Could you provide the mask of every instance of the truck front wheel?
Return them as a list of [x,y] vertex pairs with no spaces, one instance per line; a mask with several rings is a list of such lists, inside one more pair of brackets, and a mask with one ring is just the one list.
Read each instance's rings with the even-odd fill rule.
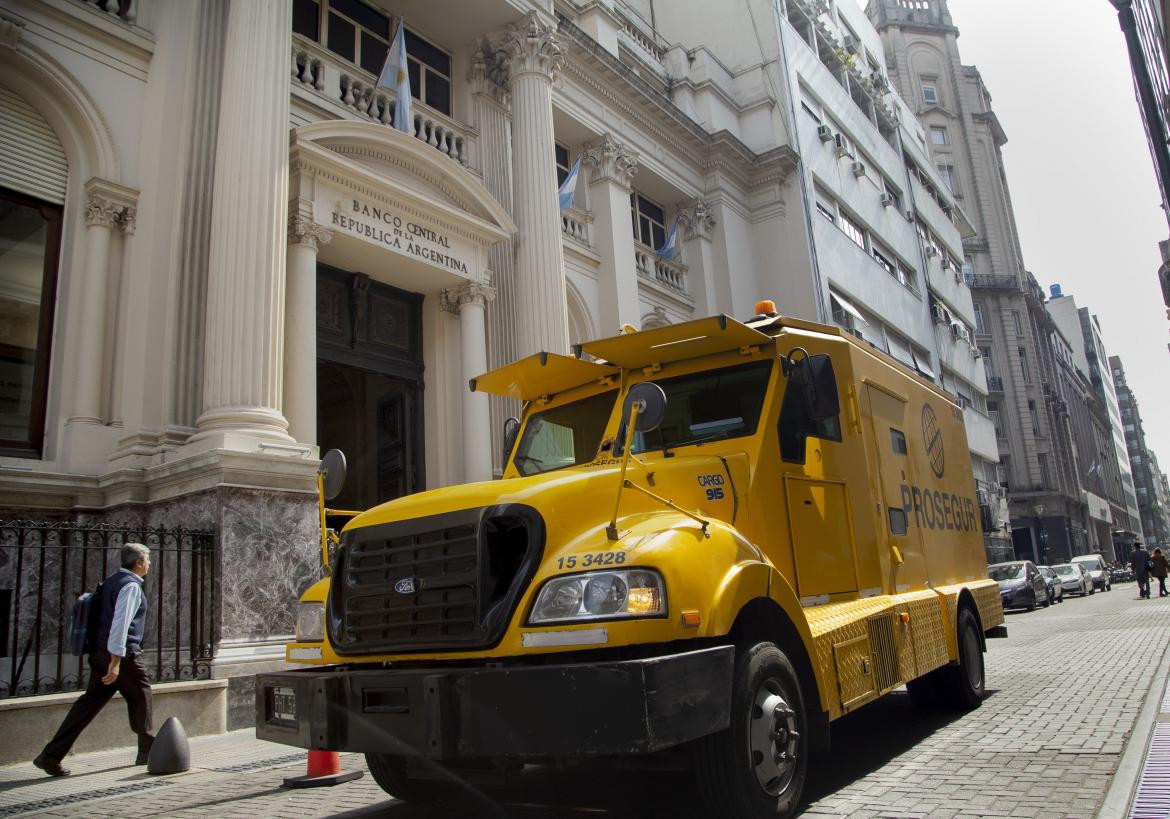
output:
[[374,753],[367,753],[365,756],[371,775],[380,788],[388,794],[405,802],[425,803],[456,799],[462,795],[460,785],[455,782],[413,778],[407,774],[406,757],[397,755]]
[[781,650],[772,643],[762,642],[738,653],[735,667],[729,728],[696,742],[695,765],[697,779],[710,815],[730,819],[752,819],[763,816],[786,817],[795,813],[806,776],[808,757],[807,720],[799,681],[793,666]]

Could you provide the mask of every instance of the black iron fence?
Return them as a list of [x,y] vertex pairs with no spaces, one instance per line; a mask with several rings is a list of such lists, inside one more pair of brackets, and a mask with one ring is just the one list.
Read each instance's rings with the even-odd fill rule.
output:
[[153,682],[209,678],[212,659],[219,642],[214,533],[180,528],[123,527],[104,524],[12,520],[0,522],[0,698],[84,689],[89,673],[87,658],[71,656],[69,644],[70,614],[78,595],[91,590],[120,566],[120,547],[126,542],[141,542],[151,549],[151,568],[145,582],[148,610],[143,661]]

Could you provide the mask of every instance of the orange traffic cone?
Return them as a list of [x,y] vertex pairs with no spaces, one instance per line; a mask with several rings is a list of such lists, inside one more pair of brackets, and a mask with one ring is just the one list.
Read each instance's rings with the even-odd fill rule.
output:
[[359,771],[340,772],[340,756],[338,752],[330,751],[309,750],[307,761],[307,774],[303,776],[284,778],[283,787],[294,788],[300,788],[336,785],[361,778],[364,772]]

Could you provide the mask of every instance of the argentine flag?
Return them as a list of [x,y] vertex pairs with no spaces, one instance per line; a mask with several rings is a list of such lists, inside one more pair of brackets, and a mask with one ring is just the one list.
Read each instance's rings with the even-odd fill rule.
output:
[[673,225],[662,246],[656,251],[659,258],[665,261],[672,261],[677,259],[680,251],[677,234],[678,230],[678,221],[676,220]]
[[407,66],[407,57],[404,36],[404,19],[399,24],[398,28],[375,86],[394,90],[396,98],[393,127],[406,133],[413,135],[414,130],[411,108],[412,97]]
[[564,210],[572,207],[578,176],[580,161],[580,155],[573,165],[565,179],[558,190],[560,210]]

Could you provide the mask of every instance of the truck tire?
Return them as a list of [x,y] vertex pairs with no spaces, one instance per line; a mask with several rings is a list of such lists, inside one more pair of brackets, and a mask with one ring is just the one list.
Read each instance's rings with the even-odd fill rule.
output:
[[456,782],[417,779],[409,776],[406,769],[406,758],[398,755],[374,753],[366,753],[365,757],[372,777],[384,792],[404,802],[429,803],[441,801],[454,801],[464,796],[463,788]]
[[762,642],[738,652],[734,671],[729,728],[696,741],[694,748],[694,766],[699,788],[706,803],[707,815],[724,819],[752,819],[763,816],[782,818],[793,815],[797,809],[806,776],[809,750],[807,718],[799,680],[793,666],[783,652],[774,643]]
[[957,622],[957,644],[959,659],[958,665],[949,665],[937,670],[937,685],[945,703],[959,710],[971,710],[979,706],[985,694],[985,672],[978,620],[970,608],[963,607],[959,611]]

